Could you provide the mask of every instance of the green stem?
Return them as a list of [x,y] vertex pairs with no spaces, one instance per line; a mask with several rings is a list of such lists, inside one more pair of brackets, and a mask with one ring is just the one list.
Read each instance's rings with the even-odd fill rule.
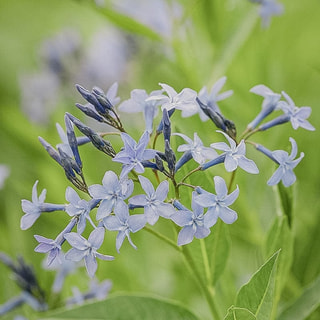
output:
[[192,271],[192,272],[196,279],[198,284],[202,291],[206,299],[212,315],[213,319],[217,320],[221,319],[218,309],[216,305],[214,297],[214,293],[211,289],[210,285],[205,283],[200,273],[197,268],[196,264],[193,259],[187,247],[188,246],[182,246],[182,253],[184,257],[186,262]]
[[145,230],[152,234],[158,238],[162,240],[168,244],[172,247],[179,252],[182,252],[182,250],[180,246],[179,246],[173,241],[171,239],[160,233],[147,226],[145,226],[144,229]]
[[228,191],[230,194],[232,186],[235,176],[237,170],[236,170],[232,171],[232,172],[228,187]]
[[181,181],[180,183],[182,183],[190,176],[194,173],[202,169],[199,167],[196,168],[188,173]]
[[208,284],[211,284],[212,282],[210,268],[209,261],[207,253],[205,241],[204,239],[200,239],[201,252],[203,260],[206,276],[206,280]]

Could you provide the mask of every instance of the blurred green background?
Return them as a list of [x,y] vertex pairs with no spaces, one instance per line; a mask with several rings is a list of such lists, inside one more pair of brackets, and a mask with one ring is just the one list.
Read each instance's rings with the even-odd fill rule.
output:
[[[38,233],[52,239],[61,231],[68,219],[63,213],[44,214],[32,228],[21,232],[19,225],[22,214],[21,199],[31,199],[31,190],[35,180],[39,180],[38,191],[47,188],[47,202],[64,203],[65,188],[69,185],[62,171],[48,156],[38,141],[40,135],[54,145],[60,142],[55,127],[56,121],[63,125],[63,115],[67,111],[87,121],[74,106],[75,102],[83,102],[74,87],[74,83],[86,79],[75,72],[87,64],[79,55],[92,46],[92,38],[101,28],[113,35],[105,41],[105,58],[115,69],[97,85],[105,90],[115,81],[119,81],[119,95],[122,100],[128,99],[132,89],[143,88],[149,91],[159,89],[158,82],[167,83],[179,91],[186,86],[198,91],[205,85],[209,87],[224,74],[228,79],[225,89],[235,90],[233,96],[219,104],[226,117],[234,121],[240,133],[260,110],[261,98],[248,92],[256,84],[265,84],[276,92],[285,91],[292,97],[297,106],[311,106],[313,110],[309,121],[318,129],[320,118],[319,100],[320,94],[320,21],[319,16],[320,4],[319,0],[299,1],[282,0],[285,10],[282,16],[272,18],[269,28],[263,29],[255,6],[247,1],[228,0],[224,1],[181,1],[175,14],[175,4],[170,0],[160,28],[151,24],[155,34],[132,26],[117,19],[108,19],[88,1],[36,0],[0,0],[0,97],[0,163],[10,167],[10,175],[0,193],[0,250],[14,258],[19,254],[34,266],[43,287],[49,290],[55,273],[41,269],[43,256],[33,251],[36,244],[33,235]],[[260,142],[272,150],[289,148],[289,136],[294,138],[306,156],[295,171],[298,181],[294,187],[294,224],[295,240],[292,270],[283,300],[288,301],[298,295],[302,288],[310,283],[319,275],[320,267],[320,205],[319,133],[300,129],[296,131],[288,124],[256,136],[253,140]],[[114,234],[108,234],[104,252],[117,255],[113,263],[100,263],[97,276],[101,280],[109,277],[113,282],[112,292],[131,291],[146,292],[175,299],[186,303],[205,318],[207,314],[205,303],[180,257],[173,250],[143,231],[132,237],[139,250],[133,250],[126,242],[118,256],[114,247]],[[221,280],[228,283],[228,291],[219,293],[219,303],[226,307],[232,304],[235,292],[264,261],[261,249],[267,232],[277,214],[275,190],[267,186],[266,182],[275,168],[270,161],[248,148],[249,157],[255,160],[261,172],[257,177],[238,172],[236,182],[240,188],[240,198],[234,206],[239,216],[238,222],[230,226],[232,247],[226,272]],[[65,62],[71,70],[58,91],[57,101],[49,113],[40,108],[30,115],[22,106],[23,75],[40,73],[44,69],[40,51],[43,41],[67,29],[77,30],[82,44],[78,56],[78,64],[72,60]],[[111,166],[107,158],[86,145],[81,152],[88,184],[100,183],[104,173]],[[191,137],[196,131],[207,145],[219,139],[212,124],[201,122],[197,116],[186,119],[175,117],[176,126]],[[0,264],[0,305],[19,292],[4,266]],[[70,276],[65,284],[61,299],[71,296],[71,288],[76,285],[83,289],[88,285],[85,271],[81,270],[80,274]],[[139,116],[127,117],[123,115],[123,121],[137,139],[143,129]],[[27,306],[11,314],[24,314],[31,317],[33,311]],[[43,111],[46,117],[40,123],[33,120]],[[156,11],[144,11],[152,23]],[[168,234],[166,221],[156,226]],[[123,58],[113,63],[117,49]],[[319,313],[317,309],[309,319],[318,319]],[[51,90],[50,86],[32,94],[42,95],[44,90]],[[171,29],[160,29],[167,23],[171,25]],[[120,44],[113,39],[122,39]],[[96,85],[88,81],[87,86]],[[114,144],[121,142],[115,138]]]

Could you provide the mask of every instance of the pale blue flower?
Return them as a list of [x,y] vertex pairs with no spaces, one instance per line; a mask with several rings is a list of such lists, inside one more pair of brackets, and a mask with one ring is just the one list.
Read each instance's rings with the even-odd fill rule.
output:
[[271,186],[277,184],[281,181],[283,182],[284,186],[288,187],[296,181],[296,177],[293,170],[298,164],[304,156],[303,152],[300,153],[300,157],[296,159],[295,158],[297,154],[297,144],[293,138],[289,138],[292,146],[292,150],[290,156],[286,151],[280,150],[271,151],[264,147],[260,145],[255,146],[258,150],[266,155],[280,166],[278,168],[274,173],[268,181],[267,184]]
[[172,109],[182,110],[182,117],[187,117],[191,116],[197,112],[199,107],[196,102],[197,93],[193,90],[189,88],[184,88],[179,94],[170,86],[166,84],[160,83],[159,84],[168,95],[160,95],[147,98],[148,101],[155,100],[160,100],[162,104],[162,110],[166,108],[168,112]]
[[[221,114],[221,112],[218,106],[217,102],[218,102],[225,99],[229,97],[233,94],[233,90],[229,90],[222,93],[218,93],[222,88],[226,82],[227,78],[227,77],[224,76],[215,82],[215,83],[212,87],[210,93],[208,93],[207,88],[205,85],[200,91],[198,95],[198,99],[205,105],[213,111],[218,113]],[[199,110],[200,119],[203,121],[207,121],[209,118],[202,110],[199,106]]]
[[93,277],[97,269],[97,263],[96,258],[104,260],[114,260],[114,256],[104,255],[97,252],[103,242],[105,233],[105,230],[102,226],[93,230],[89,236],[88,240],[83,237],[77,233],[68,233],[64,235],[65,239],[69,242],[69,244],[73,247],[66,253],[65,258],[73,261],[79,261],[84,259],[86,268],[88,273],[90,277]]
[[90,282],[90,287],[88,291],[83,293],[76,287],[72,288],[73,293],[73,297],[68,299],[66,302],[66,306],[71,306],[76,304],[78,305],[82,305],[85,301],[92,300],[99,300],[97,301],[103,300],[106,298],[112,286],[112,282],[109,280],[104,280],[103,282],[99,283],[96,279],[92,279]]
[[177,150],[179,152],[185,152],[176,164],[175,169],[176,171],[185,163],[192,158],[198,163],[201,164],[205,163],[206,160],[210,159],[210,160],[215,158],[219,156],[218,155],[217,152],[213,149],[208,147],[204,147],[202,142],[200,138],[198,137],[197,133],[194,133],[194,140],[191,139],[187,136],[183,134],[179,133],[177,133],[173,134],[179,136],[182,138],[187,142],[187,144],[183,144],[178,147]]
[[280,94],[274,93],[271,89],[264,85],[257,85],[250,89],[250,92],[254,93],[263,97],[264,97],[264,99],[262,105],[262,109],[255,119],[250,123],[248,124],[247,128],[251,130],[255,128],[260,122],[272,112],[276,109],[278,101],[280,100],[281,96]]
[[297,130],[300,126],[301,127],[307,130],[314,131],[315,129],[306,119],[310,116],[311,112],[311,108],[307,106],[299,107],[297,107],[291,98],[286,92],[282,91],[282,94],[286,100],[286,102],[282,101],[278,104],[278,108],[282,110],[285,114],[289,116],[293,128]]
[[32,202],[28,200],[23,199],[21,202],[23,212],[26,214],[21,217],[20,223],[20,228],[23,230],[29,229],[40,216],[42,212],[62,211],[65,210],[65,205],[61,205],[48,203],[44,203],[46,195],[46,189],[43,189],[41,193],[38,198],[37,187],[38,179],[33,186],[32,193]]
[[159,185],[156,190],[154,188],[150,180],[142,176],[138,176],[139,180],[142,187],[146,194],[137,195],[129,199],[129,203],[131,207],[144,207],[144,213],[146,217],[147,221],[150,225],[154,225],[158,220],[159,216],[169,218],[175,211],[172,205],[164,202],[167,197],[169,190],[169,186],[168,181],[162,181]]
[[89,187],[89,192],[93,199],[102,200],[98,208],[97,212],[96,219],[99,220],[109,215],[112,211],[118,202],[122,202],[126,199],[132,194],[134,186],[133,185],[133,181],[129,179],[122,179],[121,178],[119,182],[117,175],[112,171],[107,171],[104,176],[102,181],[102,185],[95,184]]
[[126,236],[129,242],[133,248],[137,248],[132,241],[130,237],[130,232],[134,233],[142,229],[145,225],[147,221],[146,216],[141,214],[135,215],[129,215],[129,210],[127,205],[123,202],[119,202],[114,209],[115,215],[111,215],[103,219],[103,223],[106,229],[113,231],[119,231],[116,240],[116,248],[119,253],[119,251]]
[[217,221],[218,217],[224,222],[228,224],[232,224],[237,218],[237,214],[233,209],[228,208],[237,198],[239,194],[238,186],[232,193],[228,195],[228,190],[224,179],[218,176],[214,176],[214,181],[216,194],[213,194],[206,191],[199,187],[196,188],[196,191],[200,194],[195,197],[196,203],[203,207],[208,208],[206,215],[207,226],[212,227]]
[[235,171],[238,166],[244,170],[250,173],[255,174],[259,173],[259,170],[253,160],[251,160],[245,157],[246,149],[245,143],[243,139],[237,146],[235,141],[222,131],[217,131],[223,134],[228,141],[230,146],[223,142],[214,143],[210,145],[212,148],[224,151],[225,156],[224,163],[225,167],[228,172]]
[[195,201],[196,192],[192,192],[192,211],[188,209],[181,205],[179,201],[175,200],[173,204],[178,210],[170,217],[174,222],[182,228],[178,235],[178,245],[184,245],[192,242],[193,238],[195,237],[199,239],[207,237],[210,233],[210,226],[209,224],[210,220],[207,220],[207,216],[204,212],[204,208],[197,203]]
[[68,205],[66,205],[65,211],[72,217],[76,216],[78,220],[77,225],[77,231],[80,235],[83,232],[86,226],[86,220],[88,220],[95,228],[95,226],[91,219],[90,215],[90,211],[97,206],[100,201],[101,200],[94,199],[87,201],[83,199],[81,199],[77,193],[73,188],[69,187],[67,187],[65,195],[66,199],[66,200],[70,202]]
[[155,157],[156,150],[150,149],[146,149],[147,145],[149,141],[149,134],[146,130],[141,137],[138,143],[130,136],[125,133],[121,133],[121,137],[124,143],[124,148],[118,153],[116,155],[112,160],[116,162],[119,162],[123,164],[122,171],[120,175],[120,179],[124,178],[130,171],[134,170],[138,173],[144,173],[144,167],[142,161],[149,160]]
[[71,219],[71,220],[63,231],[57,236],[55,240],[51,239],[38,235],[34,235],[35,239],[39,242],[39,245],[35,248],[34,252],[44,253],[48,253],[47,260],[47,265],[50,266],[54,261],[58,261],[59,265],[61,262],[61,247],[62,245],[65,241],[64,235],[71,232],[76,223],[76,219]]
[[262,26],[264,27],[268,27],[270,23],[271,17],[275,15],[281,15],[283,12],[283,5],[277,2],[277,0],[253,0],[260,3],[259,14],[261,16],[262,22]]
[[146,91],[142,89],[133,89],[130,95],[130,99],[124,101],[119,105],[118,110],[124,112],[129,113],[133,113],[142,112],[144,116],[145,122],[146,131],[151,134],[153,130],[153,122],[154,118],[158,115],[158,110],[162,100],[145,100],[149,98],[149,97],[161,95],[162,91],[160,90],[153,91],[148,95]]

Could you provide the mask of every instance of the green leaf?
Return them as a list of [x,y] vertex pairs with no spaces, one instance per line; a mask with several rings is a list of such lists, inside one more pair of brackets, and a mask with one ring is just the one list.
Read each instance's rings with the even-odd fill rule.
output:
[[100,7],[94,6],[95,9],[103,15],[110,21],[117,26],[121,28],[126,31],[140,35],[144,36],[152,40],[158,41],[162,41],[162,36],[147,26],[141,23],[133,18],[119,12],[111,8],[111,6],[107,7]]
[[272,309],[274,298],[275,277],[275,273],[279,251],[277,251],[265,264],[261,266],[259,270],[254,274],[247,284],[243,285],[237,296],[236,303],[237,307],[245,308],[252,312],[256,317],[257,320],[269,320],[271,316]]
[[306,288],[300,296],[283,310],[281,314],[277,317],[280,320],[305,319],[316,309],[320,306],[320,275],[311,285]]
[[271,319],[275,317],[277,304],[280,299],[280,296],[283,288],[286,283],[287,279],[291,266],[293,258],[293,235],[291,230],[288,225],[288,221],[287,216],[277,216],[271,228],[268,233],[265,248],[267,257],[269,256],[274,252],[281,249],[277,265],[276,278],[273,311]]
[[283,212],[287,217],[288,219],[288,224],[290,228],[292,224],[293,199],[293,187],[288,187],[290,188],[285,187],[282,183],[278,183],[277,186],[278,193],[280,198],[280,201]]
[[107,320],[120,320],[124,319],[137,320],[145,319],[160,320],[174,319],[177,320],[197,320],[196,316],[184,307],[173,301],[147,296],[130,295],[120,295],[111,297],[106,300],[80,306],[76,307],[72,309],[64,310],[52,313],[42,318],[51,320],[62,319],[98,320],[102,319]]
[[256,316],[251,312],[247,309],[243,308],[239,308],[233,306],[228,309],[228,312],[224,319],[225,320],[255,320],[256,318]]

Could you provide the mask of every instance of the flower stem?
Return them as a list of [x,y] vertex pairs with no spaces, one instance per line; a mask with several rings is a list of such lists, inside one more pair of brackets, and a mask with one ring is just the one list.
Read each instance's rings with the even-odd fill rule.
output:
[[206,280],[208,284],[211,284],[212,281],[211,276],[209,261],[207,252],[206,247],[205,241],[204,239],[200,239],[201,252],[203,260],[205,271],[206,276]]
[[211,288],[209,283],[206,284],[197,268],[196,264],[193,259],[187,246],[182,246],[182,253],[184,257],[186,262],[190,268],[196,279],[198,284],[202,291],[206,299],[212,315],[214,320],[218,320],[221,319],[219,312],[214,299],[214,293]]
[[164,241],[172,247],[179,252],[183,252],[182,251],[181,247],[180,247],[173,241],[169,238],[162,234],[147,226],[145,226],[144,229],[145,230],[162,240]]

